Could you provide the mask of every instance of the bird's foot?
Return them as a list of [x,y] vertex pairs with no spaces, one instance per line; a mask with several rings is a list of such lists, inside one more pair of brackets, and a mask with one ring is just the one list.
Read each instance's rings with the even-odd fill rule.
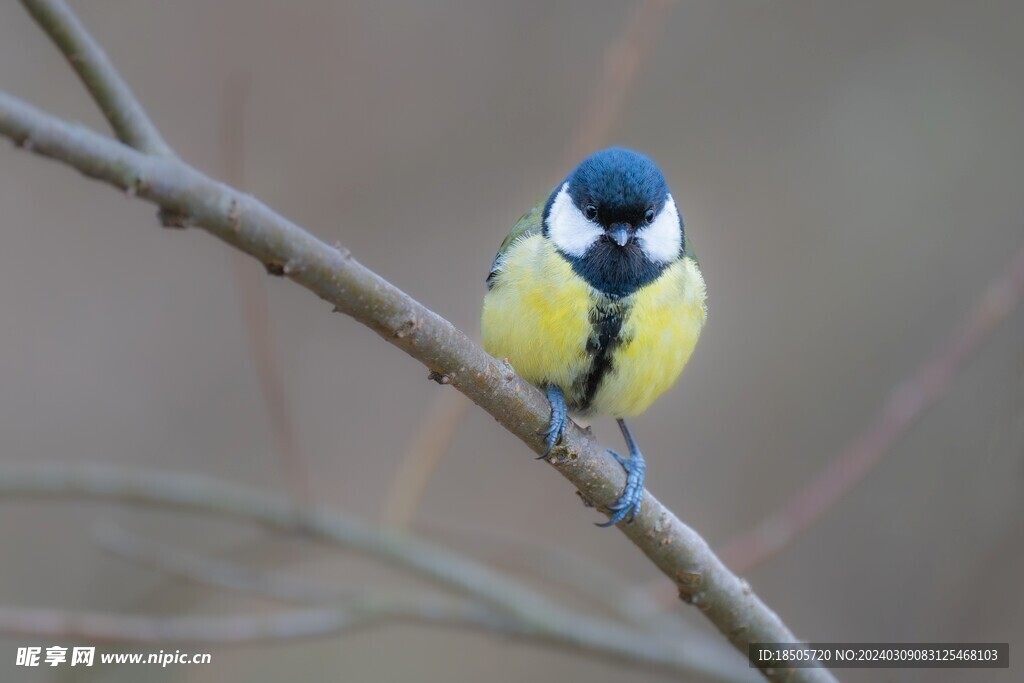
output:
[[609,508],[612,514],[607,522],[596,524],[601,527],[610,527],[624,520],[631,524],[635,517],[640,511],[645,490],[644,485],[646,470],[646,461],[622,422],[619,422],[630,448],[630,457],[626,458],[611,450],[609,452],[625,470],[627,475],[626,485],[621,497],[613,504]]
[[543,454],[538,456],[537,460],[546,458],[563,437],[568,422],[567,407],[562,390],[554,385],[546,388],[547,397],[551,405],[551,416],[548,428],[543,432],[547,448]]

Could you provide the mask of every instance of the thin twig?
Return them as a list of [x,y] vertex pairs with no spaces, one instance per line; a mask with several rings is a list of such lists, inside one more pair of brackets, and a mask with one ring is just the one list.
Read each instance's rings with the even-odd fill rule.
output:
[[647,56],[652,52],[674,2],[670,0],[642,0],[632,7],[626,27],[606,51],[599,80],[583,112],[581,124],[575,129],[567,153],[567,166],[575,164],[598,148],[605,145],[616,123],[620,118],[636,75]]
[[[164,541],[155,542],[117,527],[106,525],[96,530],[94,535],[101,549],[138,564],[187,580],[244,594],[310,605],[338,604],[341,608],[352,602],[359,604],[379,604],[381,599],[369,599],[365,588],[342,587],[304,579],[282,572],[265,570],[229,561],[210,558]],[[657,604],[641,591],[630,591],[619,582],[599,582],[593,588],[607,590],[611,604],[620,603],[623,612],[641,631],[632,630],[635,637],[647,637],[669,649],[674,649],[673,639],[682,637],[695,648],[708,637],[671,613],[657,613]],[[475,624],[502,633],[515,632],[525,637],[536,636],[551,644],[563,644],[573,648],[581,648],[581,642],[546,630],[537,631],[534,625],[507,614],[501,619],[490,615],[481,604],[472,612],[490,617]],[[592,572],[580,573],[581,566],[594,570],[592,566],[574,562],[561,567],[567,574],[581,573],[574,585],[587,584],[596,576]],[[421,605],[432,599],[443,608],[447,606],[444,596],[420,596],[410,598],[398,604]],[[627,599],[634,600],[648,615],[642,616],[624,604]],[[578,624],[592,622],[591,615],[581,614],[574,618]],[[646,649],[633,655],[639,661],[646,661]],[[723,653],[723,659],[735,658],[735,653]],[[717,643],[709,643],[714,650],[722,649]],[[461,607],[457,615],[462,615],[469,607]],[[606,657],[617,658],[613,653],[603,653]],[[440,618],[449,612],[442,610]]]
[[544,638],[613,658],[643,662],[680,671],[696,672],[720,680],[749,680],[743,673],[744,666],[725,646],[694,634],[685,644],[666,640],[659,636],[554,606],[551,601],[517,582],[470,559],[415,538],[375,529],[325,507],[297,506],[288,498],[264,493],[205,476],[169,472],[133,471],[128,468],[77,463],[0,463],[0,497],[73,497],[123,501],[144,505],[198,511],[230,517],[295,533],[304,533],[375,556],[388,563],[411,570],[470,597],[475,603],[499,610],[513,632]]
[[461,393],[441,392],[431,399],[431,404],[420,424],[385,496],[383,519],[385,523],[397,529],[408,529],[423,498],[429,482],[452,443],[472,404]]
[[[294,603],[318,605],[349,600],[365,591],[301,578],[286,572],[267,570],[227,560],[210,558],[164,540],[155,541],[117,526],[106,524],[94,529],[93,536],[100,549],[137,564],[192,581],[237,592]],[[558,548],[543,546],[535,542],[506,535],[495,538],[493,534],[472,533],[476,546],[481,542],[492,542],[511,552],[512,557],[522,558],[526,569],[536,571],[606,606],[618,616],[657,637],[671,633],[673,637],[704,639],[703,635],[673,612],[662,611],[659,604],[642,589],[628,584],[593,562],[578,558]]]
[[37,464],[19,463],[0,463],[0,494],[12,496],[70,496],[121,500],[154,506],[178,508],[184,507],[258,523],[274,528],[318,536],[342,546],[368,553],[431,578],[440,583],[490,601],[495,605],[514,613],[531,611],[541,614],[548,608],[542,598],[488,568],[420,540],[378,531],[356,520],[325,508],[297,506],[290,498],[267,494],[205,476],[168,472],[136,471],[104,465],[50,462]]
[[543,579],[554,586],[558,595],[568,591],[586,599],[592,604],[602,607],[623,620],[639,627],[651,630],[653,620],[661,620],[656,629],[669,628],[678,635],[687,636],[696,630],[675,611],[667,611],[644,587],[631,584],[591,559],[577,555],[561,547],[511,533],[468,527],[457,527],[447,524],[442,527],[426,527],[429,536],[471,543],[475,555],[486,559],[491,566],[509,567]]
[[210,558],[164,540],[157,542],[114,525],[102,525],[92,533],[100,549],[132,562],[184,579],[237,592],[294,603],[321,605],[327,602],[338,602],[351,599],[355,594],[351,588],[339,589],[336,585],[299,578],[289,573],[258,568],[229,560]]
[[528,636],[498,612],[453,599],[416,598],[371,600],[345,607],[295,609],[267,615],[249,615],[222,617],[132,615],[98,612],[80,612],[38,608],[0,607],[0,633],[11,635],[86,638],[92,641],[112,641],[128,643],[242,643],[336,635],[348,630],[375,625],[385,621],[400,620],[455,626],[483,627],[496,632]]
[[[594,651],[574,633],[553,634],[526,622],[512,620],[500,613],[471,603],[445,598],[411,598],[377,597],[347,607],[295,609],[267,615],[244,615],[228,617],[196,617],[137,615],[0,606],[0,635],[84,639],[90,642],[212,644],[243,644],[315,637],[326,637],[396,621],[472,629],[520,639],[545,647],[580,649],[605,658],[619,659],[604,651]],[[638,661],[670,671],[679,671],[678,660],[672,650],[648,638],[633,638]],[[731,683],[751,683],[759,679],[753,670],[736,664],[712,678]]]
[[70,9],[62,0],[22,0],[22,4],[47,35],[52,39],[86,87],[121,141],[138,150],[154,154],[171,155],[172,151],[166,143],[127,84],[113,66],[104,52]]
[[[38,154],[64,162],[86,174],[161,206],[166,214],[180,217],[178,223],[198,226],[263,262],[271,273],[286,276],[332,304],[427,366],[439,382],[452,385],[494,416],[496,420],[536,452],[545,453],[541,432],[548,420],[549,406],[543,394],[470,340],[463,332],[358,262],[343,248],[331,247],[251,197],[214,180],[174,158],[148,156],[82,128],[78,128],[0,92],[0,133]],[[679,589],[683,600],[698,607],[744,655],[751,643],[798,641],[781,620],[754,594],[749,585],[730,572],[702,538],[646,491],[635,523],[617,525]],[[622,467],[588,433],[574,425],[567,430],[562,445],[548,461],[601,510],[616,500],[626,483]],[[763,670],[766,677],[796,680],[835,680],[825,669]]]
[[[317,605],[351,600],[366,591],[296,577],[290,573],[261,569],[228,560],[210,558],[164,540],[154,541],[113,525],[102,525],[92,534],[100,549],[132,562],[184,579],[237,592],[294,603]],[[594,564],[555,549],[542,547],[536,543],[503,535],[498,541],[504,548],[513,547],[515,556],[531,558],[529,569],[551,569],[548,573],[571,589],[581,592],[606,605],[616,614],[640,628],[651,632],[652,637],[662,637],[671,632],[672,636],[701,640],[706,637],[672,612],[660,612],[659,605],[642,590],[631,587]],[[591,617],[581,614],[579,618],[585,620]]]
[[[308,463],[299,445],[286,391],[284,377],[280,367],[280,356],[270,320],[270,309],[265,283],[256,265],[240,251],[232,250],[230,259],[253,364],[260,386],[277,455],[280,459],[289,488],[298,501],[308,501],[311,495]],[[228,77],[224,87],[224,103],[221,135],[226,179],[233,187],[244,188],[245,112],[251,81],[248,71]]]
[[271,639],[276,640],[336,634],[356,624],[351,615],[341,610],[309,609],[296,610],[269,616],[243,616],[223,618],[208,617],[136,616],[97,612],[75,612],[51,609],[8,607],[0,607],[0,632],[7,636],[35,636],[81,638],[91,641],[112,641],[130,643],[168,643],[179,642],[202,643],[236,643]]

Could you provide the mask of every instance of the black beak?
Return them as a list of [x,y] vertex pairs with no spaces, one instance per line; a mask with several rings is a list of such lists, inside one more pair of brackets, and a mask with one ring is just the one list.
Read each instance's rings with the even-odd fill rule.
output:
[[613,223],[606,231],[607,237],[621,247],[626,246],[632,239],[633,235],[632,226],[628,223]]

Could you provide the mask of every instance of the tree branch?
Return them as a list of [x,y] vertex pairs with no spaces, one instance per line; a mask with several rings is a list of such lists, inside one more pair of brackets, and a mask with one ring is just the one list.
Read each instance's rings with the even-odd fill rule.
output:
[[[190,617],[155,615],[128,615],[100,612],[80,612],[38,608],[0,607],[0,630],[3,634],[82,638],[132,643],[239,643],[329,636],[390,621],[408,621],[449,626],[481,628],[500,634],[511,635],[533,640],[548,639],[548,645],[563,644],[562,639],[526,623],[511,619],[500,612],[477,603],[439,596],[365,596],[360,599],[339,607],[291,609],[268,615],[242,615],[227,617]],[[567,644],[579,646],[570,637]],[[724,680],[745,680],[739,677]]]
[[[750,680],[746,669],[725,646],[695,634],[682,645],[653,633],[555,606],[550,600],[531,589],[471,559],[411,537],[372,528],[327,508],[295,505],[294,501],[204,476],[165,472],[133,471],[120,467],[75,463],[0,464],[0,497],[76,497],[109,500],[216,514],[295,533],[303,533],[372,555],[393,565],[403,567],[471,598],[471,604],[459,608],[458,616],[476,615],[477,620],[466,623],[493,628],[498,614],[502,628],[497,630],[592,652],[612,659],[636,661],[681,672],[696,673],[724,681]],[[343,603],[345,614],[304,612],[298,624],[313,624],[293,637],[335,632],[350,625],[346,619],[365,613],[374,618],[416,617],[409,606],[417,601],[383,602],[390,610],[382,614],[381,601],[361,597]],[[250,591],[267,587],[265,579],[247,581],[223,575],[224,567],[195,562],[194,557],[167,570]],[[268,637],[265,628],[246,628],[246,640]],[[166,635],[167,640],[208,640],[207,638]],[[0,630],[23,631],[0,619]],[[225,641],[226,636],[214,629],[209,640]],[[283,584],[280,575],[274,575],[274,590],[279,592]],[[286,591],[295,593],[295,581],[289,581]]]
[[[328,246],[256,200],[210,178],[174,158],[147,156],[82,128],[77,128],[0,92],[0,133],[39,154],[65,162],[87,175],[151,201],[262,261],[272,273],[284,275],[330,302],[424,364],[444,383],[451,384],[478,404],[537,453],[545,452],[540,430],[548,421],[549,407],[541,392],[515,375],[511,368],[489,356],[458,329],[353,259],[347,250]],[[633,523],[618,526],[676,585],[685,601],[698,606],[744,655],[751,642],[797,642],[796,637],[759,598],[715,556],[705,541],[647,492],[642,512]],[[615,501],[626,482],[623,470],[588,433],[574,425],[567,431],[564,446],[548,461],[594,503],[605,506]],[[792,669],[793,680],[829,680],[832,676],[820,669]],[[779,669],[764,673],[779,678]]]
[[21,0],[24,7],[64,55],[98,105],[119,139],[134,148],[153,154],[171,155],[172,151],[163,139],[143,108],[100,47],[66,4],[59,0]]
[[451,539],[471,545],[475,556],[484,558],[489,565],[508,568],[543,580],[553,587],[558,595],[573,594],[637,627],[684,640],[697,633],[695,626],[684,618],[683,612],[668,609],[645,587],[629,583],[600,563],[574,553],[559,545],[554,545],[516,534],[469,526],[459,528],[446,524],[438,527],[428,527],[427,532],[432,538]]
[[[63,162],[90,176],[159,205],[165,225],[195,225],[262,261],[271,274],[286,276],[320,296],[427,366],[438,382],[452,384],[538,453],[542,453],[541,429],[548,421],[549,407],[541,392],[516,376],[510,367],[489,356],[457,328],[355,260],[346,249],[330,247],[253,198],[208,177],[169,155],[147,155],[70,124],[0,92],[0,132],[28,150]],[[744,655],[751,642],[796,642],[788,628],[742,581],[728,570],[703,539],[646,491],[642,511],[634,523],[617,525],[676,585],[683,600],[698,607]],[[40,23],[67,55],[75,55],[83,67],[75,66],[120,135],[140,138],[138,145],[152,145],[161,138],[105,56],[65,6],[55,1],[36,3]],[[586,499],[604,507],[616,500],[626,481],[623,470],[590,435],[573,424],[549,462],[578,488]],[[825,669],[762,670],[767,677],[802,681],[835,680]],[[149,127],[153,135],[138,132]]]
[[[354,630],[396,621],[475,629],[517,638],[547,647],[567,647],[584,650],[609,659],[622,659],[611,652],[593,649],[585,633],[567,632],[553,633],[528,622],[509,618],[501,612],[462,600],[429,597],[375,597],[342,607],[291,609],[268,615],[241,615],[226,617],[190,617],[147,615],[123,615],[114,613],[0,606],[0,632],[6,635],[39,636],[133,643],[160,643],[243,644],[267,641],[334,636]],[[637,637],[627,632],[625,646],[637,646],[629,659],[670,670],[679,670],[679,659],[670,648],[644,637]],[[712,675],[714,679],[734,683],[752,683],[760,679],[753,670],[734,665],[728,668],[719,663],[720,672]],[[682,670],[692,674],[692,669],[686,665]]]
[[[100,549],[139,565],[151,568],[173,576],[238,593],[305,605],[322,605],[329,602],[343,603],[359,596],[364,590],[300,578],[285,572],[266,570],[228,560],[208,557],[164,540],[153,540],[114,525],[101,525],[92,534]],[[626,585],[599,565],[574,556],[560,549],[505,535],[494,538],[493,534],[479,540],[483,542],[492,541],[506,549],[512,548],[514,557],[522,559],[524,570],[534,570],[554,582],[560,596],[564,590],[575,591],[610,610],[627,623],[668,644],[674,638],[684,638],[693,645],[707,637],[675,612],[664,611],[644,590]],[[590,616],[580,613],[577,619],[587,622]]]
[[269,615],[244,615],[228,617],[192,617],[118,614],[101,612],[79,612],[39,608],[0,607],[0,632],[11,635],[62,637],[131,643],[242,643],[336,635],[345,631],[390,620],[413,620],[449,625],[484,627],[502,633],[518,633],[499,613],[450,600],[415,602],[370,603],[339,608],[310,608],[289,610]]
[[268,599],[307,605],[321,605],[328,602],[341,602],[352,598],[356,594],[351,587],[340,587],[332,583],[304,580],[284,572],[267,570],[223,559],[208,557],[162,539],[157,541],[113,525],[102,525],[93,532],[93,539],[101,550],[138,565],[157,570],[168,575],[242,594],[255,595]]
[[[545,452],[540,432],[548,419],[549,407],[541,392],[515,375],[510,366],[494,359],[448,322],[355,260],[345,248],[330,247],[256,200],[208,177],[174,158],[145,155],[83,128],[77,128],[0,92],[0,132],[28,150],[63,162],[90,176],[159,205],[165,212],[179,217],[181,224],[195,225],[262,261],[270,272],[288,277],[380,334],[383,338],[425,364],[440,381],[456,387],[539,454]],[[698,606],[743,654],[751,642],[796,642],[796,638],[767,606],[713,554],[706,542],[647,492],[641,513],[633,523],[618,526],[676,585],[683,600]],[[548,461],[589,499],[602,506],[615,502],[626,481],[623,470],[588,433],[574,425],[567,431],[563,446]],[[793,680],[831,680],[831,675],[820,669],[792,669]],[[781,672],[774,670],[765,674],[777,678]]]

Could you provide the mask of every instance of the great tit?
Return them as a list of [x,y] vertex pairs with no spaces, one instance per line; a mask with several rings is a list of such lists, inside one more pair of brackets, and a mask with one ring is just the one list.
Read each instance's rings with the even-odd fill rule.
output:
[[611,450],[628,475],[622,498],[612,505],[606,527],[636,516],[643,498],[646,463],[624,420],[641,413],[677,380],[693,351],[706,319],[705,284],[694,252],[686,237],[683,220],[662,173],[650,158],[632,150],[613,148],[594,153],[517,222],[500,247],[489,273],[481,320],[484,349],[497,358],[506,358],[522,377],[546,392],[552,410],[545,437],[547,456],[562,438],[570,411],[580,416],[604,415],[616,418],[629,451],[628,459]]

